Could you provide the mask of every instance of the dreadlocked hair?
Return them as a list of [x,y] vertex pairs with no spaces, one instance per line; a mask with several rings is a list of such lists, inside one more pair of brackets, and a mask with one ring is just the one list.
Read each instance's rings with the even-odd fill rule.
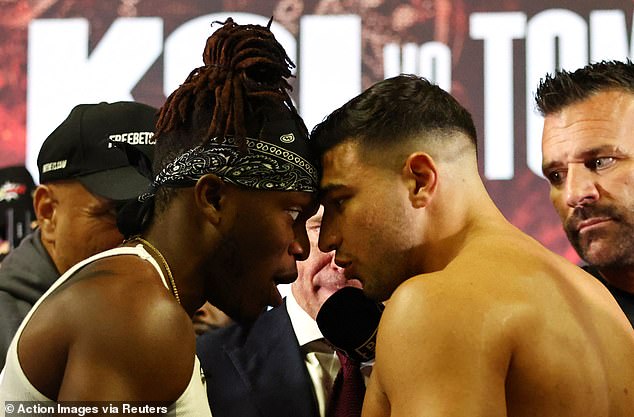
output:
[[[229,18],[224,22],[212,22],[222,24],[207,40],[203,55],[204,65],[193,70],[186,79],[168,98],[160,110],[155,133],[156,142],[153,172],[155,176],[172,160],[187,150],[212,140],[222,144],[228,136],[233,137],[241,152],[247,153],[247,137],[259,139],[263,127],[268,120],[294,119],[307,136],[308,132],[290,97],[291,86],[288,80],[295,65],[270,30],[272,17],[266,27],[258,25],[239,25]],[[161,212],[177,189],[166,187],[159,187],[156,200],[156,210]]]
[[[237,25],[232,18],[228,18],[222,26],[207,39],[203,55],[204,66],[194,69],[181,86],[170,95],[161,109],[156,129],[157,139],[171,131],[182,129],[191,130],[201,130],[200,124],[205,124],[206,130],[201,132],[203,144],[214,138],[221,141],[225,136],[233,136],[241,150],[246,150],[246,136],[258,132],[248,132],[262,122],[261,108],[275,109],[279,112],[289,112],[294,116],[299,117],[289,94],[293,90],[287,80],[291,75],[291,69],[296,67],[270,30],[272,18],[266,27],[255,25]],[[250,121],[249,116],[256,116],[256,124]]]

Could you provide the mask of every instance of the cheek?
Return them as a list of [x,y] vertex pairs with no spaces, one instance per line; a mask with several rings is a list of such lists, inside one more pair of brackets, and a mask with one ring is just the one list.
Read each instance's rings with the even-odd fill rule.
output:
[[356,205],[347,207],[337,222],[337,232],[341,234],[342,241],[343,246],[356,251],[371,244],[370,241],[377,230],[381,231],[384,226],[383,217],[381,214],[376,212],[376,207],[372,205]]
[[86,250],[95,253],[116,247],[123,242],[123,237],[114,224],[110,222],[89,221],[85,223],[83,229],[77,232],[82,235],[77,237],[77,241],[85,242],[84,246]]
[[321,280],[317,279],[315,280],[312,278],[318,278],[326,273],[330,264],[330,256],[318,251],[315,254],[311,254],[307,260],[297,263],[298,272],[301,272],[302,276],[305,277],[306,285],[310,287],[313,292],[317,289],[313,285],[320,285]]
[[256,257],[257,261],[265,262],[271,259],[278,259],[284,256],[288,253],[288,247],[295,237],[292,228],[288,225],[280,222],[263,225],[256,229],[253,228],[245,230],[241,233],[243,245],[242,246],[246,256]]
[[275,224],[261,235],[259,238],[266,237],[265,241],[269,247],[272,253],[286,253],[290,244],[296,238],[296,234],[294,231],[291,223],[282,221]]
[[632,171],[629,172],[625,175],[610,182],[608,192],[612,194],[616,194],[614,200],[617,201],[626,206],[631,210],[634,205],[634,167],[631,167]]
[[564,193],[562,190],[556,189],[551,187],[549,195],[552,204],[560,219],[565,220],[567,216],[568,210],[569,212],[569,207],[566,202]]
[[58,227],[56,237],[57,256],[65,268],[68,268],[80,261],[98,253],[115,247],[122,243],[123,237],[116,228],[108,227],[95,227],[94,223],[82,221],[79,219],[71,224],[66,224],[65,227]]
[[382,201],[377,198],[374,204],[369,205],[365,213],[361,213],[360,220],[364,222],[364,228],[372,235],[386,235],[386,238],[395,234],[403,234],[408,231],[407,220],[409,214],[404,211],[406,207],[401,204],[399,200],[395,199],[387,201]]
[[123,242],[123,235],[116,229],[111,229],[106,232],[104,232],[103,239],[100,239],[99,245],[100,245],[104,248],[103,250],[115,247],[119,245]]

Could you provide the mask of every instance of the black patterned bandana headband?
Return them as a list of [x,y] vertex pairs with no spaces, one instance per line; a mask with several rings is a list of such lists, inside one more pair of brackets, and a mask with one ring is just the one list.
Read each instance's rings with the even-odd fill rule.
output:
[[[175,187],[191,186],[202,176],[209,173],[215,174],[225,182],[258,190],[316,192],[318,188],[318,172],[315,166],[303,156],[289,149],[258,139],[246,138],[247,152],[241,152],[232,137],[227,137],[220,143],[212,141],[204,145],[197,146],[187,151],[166,166],[156,177],[149,192],[138,197],[142,201],[152,197],[160,186]],[[285,141],[289,144],[296,140],[293,132],[280,137],[280,141]]]
[[[209,173],[214,174],[227,183],[255,190],[282,191],[317,192],[319,183],[319,174],[305,135],[292,120],[267,123],[260,134],[261,139],[245,138],[246,150],[240,148],[233,137],[217,138],[188,150],[178,156],[171,162],[154,178],[147,192],[139,196],[137,200],[126,203],[118,212],[117,225],[126,238],[140,233],[151,218],[154,206],[154,197],[160,187],[189,187],[194,185],[200,177]],[[149,162],[139,162],[139,155],[130,147],[125,147],[128,157],[137,168],[150,176]]]

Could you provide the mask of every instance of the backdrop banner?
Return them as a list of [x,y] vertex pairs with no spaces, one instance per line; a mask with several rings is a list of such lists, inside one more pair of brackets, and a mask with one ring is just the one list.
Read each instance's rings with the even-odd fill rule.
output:
[[558,68],[573,70],[591,62],[609,59],[623,60],[633,55],[632,20],[634,1],[628,0],[277,0],[112,0],[3,0],[0,25],[0,167],[24,163],[37,178],[35,160],[42,142],[77,103],[134,100],[160,107],[167,96],[183,81],[191,69],[202,64],[201,52],[206,38],[220,26],[213,21],[223,21],[230,15],[236,22],[266,24],[273,15],[272,29],[296,65],[293,98],[310,129],[328,113],[379,80],[406,72],[425,76],[456,96],[473,114],[479,134],[479,166],[491,195],[510,221],[554,251],[578,263],[548,198],[548,185],[540,175],[542,118],[534,111],[533,94],[540,78]]

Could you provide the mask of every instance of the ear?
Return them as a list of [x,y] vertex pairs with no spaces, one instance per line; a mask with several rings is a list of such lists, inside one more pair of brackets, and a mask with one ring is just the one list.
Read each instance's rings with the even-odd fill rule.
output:
[[33,200],[34,210],[41,233],[44,242],[55,242],[56,215],[56,210],[59,204],[57,198],[54,187],[44,184],[42,184],[37,186],[33,196]]
[[407,157],[403,171],[403,175],[407,182],[409,190],[409,197],[413,207],[418,208],[426,207],[431,200],[436,190],[438,182],[438,171],[433,159],[429,154],[422,152],[416,152],[411,154]]
[[194,188],[194,197],[196,205],[208,220],[212,222],[212,224],[218,224],[221,216],[221,211],[224,206],[223,203],[227,188],[225,183],[220,178],[213,174],[206,174],[199,178]]

